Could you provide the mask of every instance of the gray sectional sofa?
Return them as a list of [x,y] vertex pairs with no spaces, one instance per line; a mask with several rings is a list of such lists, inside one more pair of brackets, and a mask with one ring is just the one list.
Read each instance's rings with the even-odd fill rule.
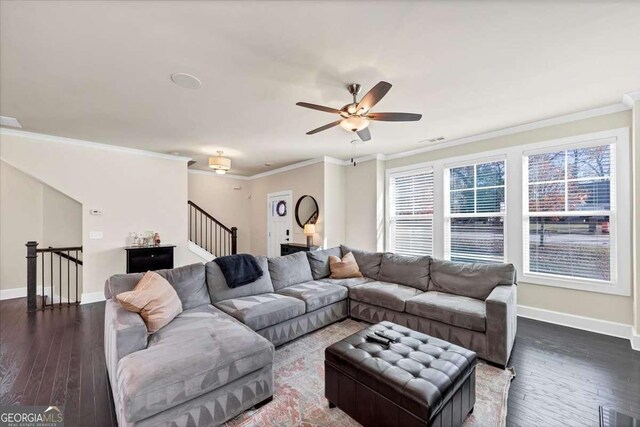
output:
[[[124,426],[166,425],[171,426],[218,425],[252,407],[269,401],[273,394],[273,367],[274,347],[349,316],[372,323],[388,320],[471,349],[488,361],[504,366],[508,361],[516,332],[516,299],[515,270],[512,264],[479,265],[447,262],[424,257],[413,257],[362,251],[342,246],[321,251],[305,252],[274,258],[256,257],[265,274],[254,283],[230,289],[216,263],[198,264],[158,272],[174,286],[183,306],[183,312],[164,328],[149,336],[140,315],[123,310],[113,296],[134,288],[143,274],[114,275],[105,283],[105,354],[119,425]],[[347,279],[330,279],[328,256],[341,256],[352,251],[364,277]]]

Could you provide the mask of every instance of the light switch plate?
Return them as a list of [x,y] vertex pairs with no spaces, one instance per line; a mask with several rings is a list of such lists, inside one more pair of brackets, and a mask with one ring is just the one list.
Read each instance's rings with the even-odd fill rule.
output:
[[102,239],[103,237],[103,232],[101,231],[90,231],[89,234],[89,239],[95,240],[96,239]]

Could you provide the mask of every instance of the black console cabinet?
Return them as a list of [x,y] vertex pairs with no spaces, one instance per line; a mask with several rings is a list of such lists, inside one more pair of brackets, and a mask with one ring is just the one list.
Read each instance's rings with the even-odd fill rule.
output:
[[161,245],[156,247],[125,247],[127,258],[126,273],[132,273],[145,272],[152,270],[168,269],[173,268],[174,262],[174,245]]
[[282,256],[291,254],[296,252],[307,251],[314,251],[319,249],[319,246],[314,246],[316,245],[309,246],[305,244],[291,243],[282,243],[281,246],[281,254]]

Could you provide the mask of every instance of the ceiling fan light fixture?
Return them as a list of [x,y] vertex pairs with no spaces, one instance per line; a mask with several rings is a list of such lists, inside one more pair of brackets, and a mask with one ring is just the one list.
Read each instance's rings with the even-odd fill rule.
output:
[[214,170],[216,174],[224,175],[231,167],[231,160],[228,158],[222,157],[223,151],[217,151],[218,155],[216,156],[209,157],[208,162],[209,167]]
[[350,116],[340,122],[340,126],[344,129],[348,131],[355,132],[359,131],[369,126],[369,121],[367,118],[359,116]]

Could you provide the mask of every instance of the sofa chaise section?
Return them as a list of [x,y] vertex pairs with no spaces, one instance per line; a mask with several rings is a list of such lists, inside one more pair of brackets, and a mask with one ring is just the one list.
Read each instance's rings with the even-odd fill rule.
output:
[[218,425],[263,401],[268,400],[273,394],[273,344],[230,316],[211,305],[205,282],[205,268],[201,263],[175,269],[157,271],[175,288],[185,310],[165,326],[149,336],[141,317],[123,309],[113,297],[119,293],[133,289],[140,278],[138,274],[112,276],[105,285],[105,294],[108,298],[105,311],[105,355],[119,426],[139,426],[165,424],[190,425]]

